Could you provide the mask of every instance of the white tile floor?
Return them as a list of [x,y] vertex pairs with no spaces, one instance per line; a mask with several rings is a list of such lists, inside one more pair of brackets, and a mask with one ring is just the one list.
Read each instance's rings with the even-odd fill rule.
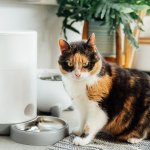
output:
[[[20,144],[15,142],[10,139],[10,137],[6,136],[0,136],[0,150],[44,150],[50,146],[32,146]],[[64,119],[69,125],[69,131],[71,132],[73,128],[77,125],[77,112],[75,111],[64,111],[61,116],[60,118]]]

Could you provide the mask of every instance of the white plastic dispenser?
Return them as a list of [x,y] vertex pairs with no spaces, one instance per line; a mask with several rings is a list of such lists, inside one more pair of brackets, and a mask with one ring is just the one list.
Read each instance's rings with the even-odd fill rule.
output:
[[9,125],[12,124],[24,122],[31,120],[35,118],[37,114],[37,105],[36,82],[36,76],[37,54],[37,33],[34,31],[13,31],[9,32],[0,32],[0,134],[6,134],[10,131],[7,130]]

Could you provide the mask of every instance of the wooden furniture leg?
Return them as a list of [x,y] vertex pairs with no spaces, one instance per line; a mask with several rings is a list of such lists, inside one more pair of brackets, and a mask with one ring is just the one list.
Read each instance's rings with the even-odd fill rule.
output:
[[119,66],[122,66],[123,65],[122,58],[122,34],[120,26],[116,32],[116,61]]
[[[130,68],[132,67],[134,57],[136,49],[131,47],[130,45],[130,47],[126,47],[125,50],[125,67]],[[134,31],[134,35],[136,40],[138,41],[136,42],[139,42],[140,30],[136,28]],[[141,19],[142,21],[145,15],[146,15],[146,11],[141,11],[139,15]]]
[[88,35],[89,25],[88,21],[84,21],[83,31],[82,38],[83,39],[88,39]]

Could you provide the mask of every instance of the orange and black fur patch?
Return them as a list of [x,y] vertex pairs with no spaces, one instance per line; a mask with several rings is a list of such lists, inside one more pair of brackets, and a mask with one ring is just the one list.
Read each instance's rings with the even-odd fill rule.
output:
[[[88,96],[90,100],[97,102],[99,106],[107,113],[109,119],[107,125],[106,123],[105,129],[115,135],[122,140],[126,140],[129,138],[142,138],[146,132],[150,137],[150,76],[143,72],[131,69],[123,69],[118,66],[109,64],[101,57],[99,55],[96,51],[91,49],[84,41],[78,42],[70,43],[70,47],[69,50],[63,52],[63,53],[60,57],[58,62],[64,72],[71,72],[75,69],[73,65],[68,66],[67,60],[72,60],[73,56],[80,54],[80,55],[84,56],[84,60],[88,59],[88,65],[83,69],[92,73],[99,68],[99,72],[96,76],[100,79],[92,85],[86,87],[87,92],[87,96]],[[96,70],[96,65],[99,65]]]
[[74,66],[68,66],[68,60],[73,62],[75,58],[76,59],[80,59],[81,56],[83,56],[81,61],[86,61],[87,58],[88,60],[88,65],[83,69],[89,70],[87,71],[92,71],[95,66],[95,65],[99,60],[100,59],[96,52],[95,52],[91,50],[89,50],[90,47],[88,46],[87,48],[86,42],[82,41],[83,42],[74,42],[70,43],[70,49],[65,51],[64,51],[63,55],[61,55],[58,61],[59,64],[64,71],[71,72],[74,70]]
[[118,136],[121,140],[126,140],[129,138],[142,138],[147,130],[149,130],[150,126],[150,76],[143,72],[131,69],[124,69],[117,66],[113,66],[107,63],[105,72],[102,76],[104,76],[102,78],[108,75],[112,78],[112,84],[111,88],[109,92],[102,100],[98,102],[100,107],[102,107],[107,112],[109,119],[108,123],[105,127],[105,129],[109,131],[114,135]]

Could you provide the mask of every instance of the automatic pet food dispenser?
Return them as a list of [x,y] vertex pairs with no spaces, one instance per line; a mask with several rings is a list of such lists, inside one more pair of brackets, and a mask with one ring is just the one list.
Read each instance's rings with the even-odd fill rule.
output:
[[72,105],[72,102],[70,98],[64,88],[60,73],[59,72],[57,69],[39,69],[38,71],[37,88],[37,106],[39,111],[44,112],[49,112],[54,116],[59,117],[62,111],[66,109]]
[[37,102],[36,93],[36,62],[37,56],[36,52],[37,46],[37,33],[33,31],[28,31],[22,32],[18,31],[16,32],[0,32],[0,133],[1,135],[5,134],[9,134],[9,128],[10,124],[14,124],[28,121],[33,119],[36,118],[37,112],[36,113],[37,107],[36,100]]

